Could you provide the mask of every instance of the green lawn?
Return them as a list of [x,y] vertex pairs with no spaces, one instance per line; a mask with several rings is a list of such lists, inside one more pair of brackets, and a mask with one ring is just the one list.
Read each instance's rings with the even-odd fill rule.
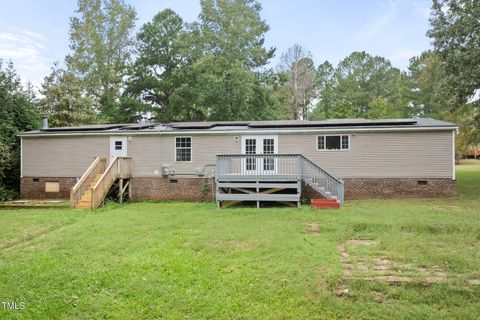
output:
[[26,302],[26,308],[20,311],[4,310],[0,303],[0,319],[306,319],[478,319],[480,311],[480,166],[471,161],[457,168],[460,196],[455,199],[430,200],[426,199],[348,201],[343,209],[318,211],[305,206],[301,209],[283,208],[260,209],[244,208],[217,210],[213,203],[138,203],[124,206],[112,205],[94,212],[59,209],[13,210],[0,211],[0,301]]

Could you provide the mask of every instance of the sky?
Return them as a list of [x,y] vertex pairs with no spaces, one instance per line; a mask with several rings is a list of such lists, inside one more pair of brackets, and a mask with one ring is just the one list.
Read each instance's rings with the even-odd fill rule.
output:
[[[259,0],[263,8],[261,15],[271,28],[266,35],[266,46],[276,48],[276,55],[269,65],[274,68],[278,63],[280,55],[295,43],[300,44],[311,52],[316,65],[328,60],[334,65],[354,51],[365,51],[371,54],[383,56],[389,59],[393,65],[403,70],[407,69],[410,58],[431,47],[430,40],[425,34],[429,27],[429,12],[431,0]],[[69,51],[69,19],[75,12],[77,0],[0,0],[0,59],[13,62],[23,81],[31,81],[35,86],[39,86],[55,61],[63,62],[65,56]],[[174,9],[186,22],[192,22],[197,18],[200,11],[199,0],[124,0],[135,7],[138,14],[137,29],[144,23],[151,20],[156,13],[166,8]]]

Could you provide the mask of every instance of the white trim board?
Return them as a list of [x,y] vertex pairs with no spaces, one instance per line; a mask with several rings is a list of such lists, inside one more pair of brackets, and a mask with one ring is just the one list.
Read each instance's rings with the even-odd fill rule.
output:
[[456,131],[453,131],[452,134],[452,179],[455,180],[456,180],[455,162],[456,154],[455,155],[456,147],[455,143],[456,135]]
[[21,152],[20,157],[20,178],[23,178],[23,139],[21,136],[20,141],[20,154]]

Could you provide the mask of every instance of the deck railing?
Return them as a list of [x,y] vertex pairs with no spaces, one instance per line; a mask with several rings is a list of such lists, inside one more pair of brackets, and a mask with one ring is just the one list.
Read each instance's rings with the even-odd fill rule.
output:
[[217,159],[215,176],[217,181],[256,181],[260,180],[267,181],[302,180],[309,185],[328,198],[337,198],[343,205],[344,195],[344,188],[343,181],[341,181],[301,154],[236,154],[232,155],[217,155]]
[[273,181],[277,180],[294,179],[301,179],[301,160],[297,154],[273,154],[267,155],[257,154],[247,155],[243,154],[241,155],[217,155],[216,173],[216,177],[225,181],[230,180],[247,180],[251,181],[260,179]]
[[92,163],[86,171],[78,181],[72,189],[70,193],[70,206],[73,208],[87,190],[90,184],[94,180],[96,175],[104,172],[106,167],[106,157],[96,157]]
[[304,181],[311,186],[328,198],[334,197],[339,200],[343,206],[344,200],[344,182],[341,180],[335,177],[309,159],[302,155],[300,155],[303,161],[302,168],[302,176]]
[[122,178],[130,178],[132,172],[131,161],[131,157],[116,157],[110,164],[93,188],[91,197],[92,209],[96,209],[100,205],[112,186],[116,179]]

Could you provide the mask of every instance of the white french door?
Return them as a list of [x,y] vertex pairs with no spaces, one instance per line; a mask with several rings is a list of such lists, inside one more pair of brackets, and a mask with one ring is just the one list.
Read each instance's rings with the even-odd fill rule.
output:
[[[278,136],[242,136],[242,154],[249,155],[247,154],[258,155],[264,154],[265,155],[278,153]],[[246,157],[242,164],[242,172],[245,174],[273,174],[276,172],[277,162],[273,157],[252,157],[250,158]]]

